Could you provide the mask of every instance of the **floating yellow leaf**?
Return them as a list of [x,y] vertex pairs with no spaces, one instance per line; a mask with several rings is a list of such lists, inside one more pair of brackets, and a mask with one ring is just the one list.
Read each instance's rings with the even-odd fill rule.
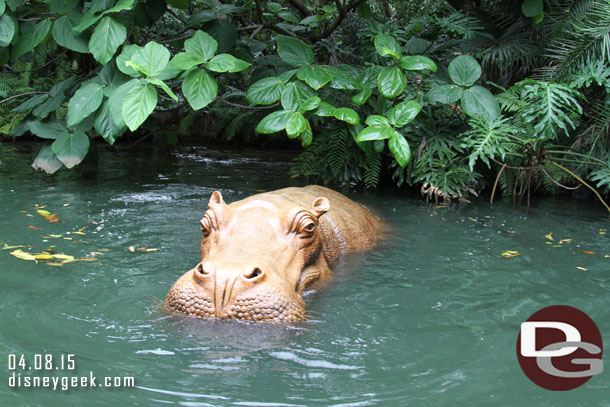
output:
[[5,246],[0,249],[1,250],[8,250],[18,248],[22,248],[27,246],[21,245],[15,245],[13,246]]
[[607,233],[604,231],[600,231],[599,233],[600,235],[604,235]]
[[544,236],[544,237],[552,241],[553,240],[554,240],[552,236],[552,233],[550,233]]
[[605,258],[610,258],[610,255],[604,255]]
[[52,258],[59,260],[63,260],[65,261],[69,260],[73,260],[76,259],[72,256],[63,254],[54,254],[53,253]]
[[83,232],[77,231],[73,231],[75,232],[71,232],[74,234],[85,235],[85,233]]
[[24,260],[33,261],[36,259],[35,258],[32,254],[25,252],[21,250],[16,250],[12,252],[9,253],[12,255],[18,258]]
[[46,262],[45,264],[52,266],[63,266],[63,264],[62,263],[50,262]]
[[97,261],[97,259],[95,258],[76,258],[78,259],[66,260],[61,262],[62,264],[66,264],[81,261],[86,261],[90,262],[93,261]]
[[478,222],[478,220],[471,217],[469,217],[470,220],[474,222]]
[[587,268],[582,267],[578,266],[576,268],[583,271],[587,271]]
[[545,244],[552,245],[552,243],[547,241],[548,242],[544,242],[547,243]]
[[64,237],[65,240],[72,240],[72,238],[70,237]]
[[562,245],[558,244],[556,245],[552,245],[552,247],[562,247]]
[[518,256],[521,254],[517,251],[513,251],[509,250],[510,251],[506,251],[502,252],[501,257],[505,258],[509,258]]
[[596,253],[593,251],[585,250],[583,251],[582,252],[582,253],[590,255],[594,255]]
[[49,260],[54,258],[52,255],[48,254],[39,254],[32,256],[37,260]]
[[52,214],[48,211],[39,209],[37,212],[46,219],[50,223],[54,223],[59,221],[59,219],[56,214]]
[[558,242],[561,244],[568,244],[572,242],[572,239],[562,239]]
[[144,251],[149,252],[154,252],[158,250],[157,248],[148,248]]
[[36,227],[32,225],[29,225],[28,228],[35,230],[41,230],[41,228]]
[[104,255],[104,253],[99,252],[95,251],[93,251],[89,253],[93,256],[98,255]]
[[40,209],[36,211],[42,216],[45,217],[51,215],[51,213],[49,211]]

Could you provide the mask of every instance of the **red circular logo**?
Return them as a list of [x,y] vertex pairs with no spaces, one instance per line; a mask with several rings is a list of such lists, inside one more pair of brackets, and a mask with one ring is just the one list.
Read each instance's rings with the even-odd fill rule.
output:
[[544,308],[531,315],[526,322],[522,323],[516,347],[519,364],[528,378],[538,385],[548,390],[563,391],[574,389],[584,384],[593,376],[603,371],[602,353],[603,347],[601,335],[595,323],[588,315],[576,308],[562,305],[556,305]]

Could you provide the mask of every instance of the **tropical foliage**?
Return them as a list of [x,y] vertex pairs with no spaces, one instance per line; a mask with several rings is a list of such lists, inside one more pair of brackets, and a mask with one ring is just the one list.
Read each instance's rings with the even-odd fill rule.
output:
[[4,141],[32,134],[45,141],[32,167],[51,173],[80,164],[100,139],[111,145],[125,137],[153,134],[154,143],[175,143],[202,128],[201,140],[264,144],[270,140],[297,140],[304,150],[295,162],[292,173],[331,183],[358,182],[373,188],[383,180],[418,187],[429,199],[464,199],[485,189],[521,200],[542,188],[549,193],[582,185],[608,194],[610,183],[610,157],[608,153],[610,118],[610,4],[608,0],[439,1],[287,0],[278,2],[201,0],[0,0],[0,112],[0,130]]

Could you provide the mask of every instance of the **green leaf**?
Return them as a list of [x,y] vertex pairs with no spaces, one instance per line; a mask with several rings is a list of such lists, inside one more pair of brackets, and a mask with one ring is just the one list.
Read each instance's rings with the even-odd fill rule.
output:
[[[222,53],[230,52],[234,47],[238,36],[238,32],[234,24],[229,20],[215,19],[205,24],[202,28],[217,41],[218,45],[217,52]],[[234,7],[230,5],[219,6],[219,8],[224,6]]]
[[169,86],[162,81],[158,79],[152,78],[147,78],[146,80],[150,83],[154,85],[160,86],[166,93],[168,95],[177,102],[178,102],[178,98],[175,94],[169,87]]
[[214,78],[206,71],[202,69],[195,69],[188,73],[182,84],[182,92],[189,103],[194,110],[198,110],[210,104],[217,97],[218,86]]
[[374,39],[374,43],[376,50],[379,55],[384,56],[390,55],[397,59],[401,59],[402,53],[400,46],[396,40],[391,36],[384,34],[377,34]]
[[120,126],[115,123],[110,112],[110,104],[107,98],[103,103],[101,108],[98,111],[94,123],[94,127],[97,133],[101,135],[105,139],[108,144],[113,145],[115,141],[125,130],[125,126]]
[[63,166],[62,162],[58,160],[57,156],[53,151],[51,145],[53,145],[49,142],[44,144],[39,152],[32,165],[35,170],[42,170],[49,174],[53,174]]
[[323,86],[332,80],[331,76],[328,73],[325,69],[317,65],[302,65],[296,74],[298,78],[304,81],[311,87],[316,90],[320,89]]
[[49,0],[50,5],[49,7],[51,12],[58,14],[66,14],[70,12],[76,8],[80,0]]
[[377,82],[380,93],[387,98],[394,98],[403,92],[406,87],[406,81],[401,69],[397,66],[390,66],[382,69],[378,77],[378,81]]
[[200,30],[197,30],[193,37],[189,39],[184,42],[185,50],[200,56],[206,61],[210,60],[216,52],[218,48],[218,42],[212,37],[208,34]]
[[139,83],[139,79],[131,79],[131,80],[121,85],[112,92],[109,96],[109,108],[112,119],[115,124],[120,127],[125,127],[126,125],[124,121],[122,112],[123,106],[124,101],[127,94],[135,85]]
[[358,90],[362,88],[362,83],[357,81],[358,77],[358,71],[347,65],[340,65],[338,66],[326,66],[325,68],[327,72],[331,75],[332,79],[330,86],[334,89]]
[[304,111],[303,107],[309,98],[315,96],[312,90],[305,85],[299,82],[291,82],[286,85],[283,90],[281,96],[281,103],[284,109],[294,111]]
[[394,126],[398,128],[402,127],[412,121],[417,115],[420,111],[421,107],[417,101],[413,100],[408,101],[399,103],[388,112],[387,117],[389,122]]
[[229,54],[218,54],[211,59],[206,65],[206,69],[216,72],[230,72],[232,73],[241,71],[247,69],[251,64],[236,58]]
[[389,149],[401,167],[405,167],[410,160],[411,156],[411,151],[408,143],[404,137],[398,132],[394,131],[392,135],[389,140],[388,145]]
[[276,40],[278,53],[281,59],[285,62],[292,65],[299,66],[314,63],[314,56],[310,47],[301,40],[283,35],[277,35]]
[[337,119],[354,125],[359,123],[359,117],[357,113],[353,110],[349,108],[337,108],[334,112],[334,117]]
[[116,60],[116,64],[119,70],[125,74],[134,77],[138,77],[139,73],[135,70],[127,65],[127,61],[130,61],[135,53],[142,49],[140,46],[131,44],[133,45],[128,45],[124,46],[121,53],[117,56]]
[[89,49],[94,58],[101,64],[104,65],[113,57],[118,48],[126,39],[127,32],[125,26],[120,22],[111,17],[105,17],[97,25],[89,41]]
[[125,97],[122,108],[122,115],[125,123],[131,131],[135,131],[148,117],[153,111],[157,103],[157,94],[154,86],[141,82],[139,82],[128,91]]
[[127,66],[131,67],[149,77],[153,77],[161,73],[168,63],[170,58],[170,54],[166,47],[153,41],[151,41],[145,45],[145,47],[135,52],[132,56],[131,60],[126,62]]
[[462,86],[471,86],[481,75],[481,68],[478,62],[470,55],[461,55],[452,60],[449,64],[448,69],[449,76],[455,84]]
[[280,78],[276,77],[267,77],[269,78],[264,78],[256,82],[249,87],[246,92],[246,98],[249,103],[254,104],[268,105],[273,103],[280,99],[284,85]]
[[10,45],[18,29],[18,23],[15,18],[8,14],[5,14],[0,17],[0,47],[6,47]]
[[256,133],[269,134],[281,131],[285,129],[288,120],[292,116],[293,112],[285,110],[280,110],[272,113],[263,118],[259,123],[256,128]]
[[6,7],[6,4],[4,0],[0,0],[0,15],[3,15],[5,11]]
[[386,117],[379,115],[371,115],[369,116],[368,116],[365,122],[368,126],[385,126],[389,127],[390,125]]
[[69,169],[80,163],[88,153],[90,142],[88,136],[83,132],[77,132],[73,133],[66,133],[59,137],[52,143],[51,148],[59,160]]
[[55,22],[52,33],[54,39],[58,45],[79,53],[89,53],[88,42],[86,36],[75,32],[67,16],[63,16],[58,19]]
[[[105,15],[111,13],[116,13],[125,10],[130,10],[133,8],[135,0],[119,0],[114,7],[105,10],[100,13],[98,12],[108,6],[102,1],[96,2],[92,2],[92,6],[89,10],[83,17],[79,23],[74,29],[74,30],[78,32],[82,32],[94,24],[101,18]],[[103,8],[95,7],[96,4],[101,6]]]
[[313,134],[311,128],[311,127],[308,121],[306,121],[306,127],[305,129],[300,135],[302,141],[301,144],[303,148],[310,146],[313,140]]
[[202,64],[206,62],[201,56],[195,53],[191,52],[180,52],[169,62],[169,66],[178,69],[186,71],[197,65]]
[[301,106],[302,111],[309,111],[318,108],[321,102],[320,98],[316,96],[313,96],[305,100]]
[[204,9],[194,13],[189,18],[187,22],[187,27],[197,27],[204,23],[215,20],[216,19],[216,15],[213,11],[208,9]]
[[447,85],[435,86],[427,93],[426,97],[429,101],[445,103],[455,103],[462,97],[463,91],[461,87],[452,83]]
[[293,138],[297,137],[300,133],[306,129],[307,123],[306,119],[304,118],[302,114],[298,112],[293,112],[288,118],[286,122],[286,132],[289,137]]
[[360,132],[358,134],[356,140],[358,142],[377,140],[382,140],[390,138],[394,132],[392,128],[388,126],[370,126],[365,128]]
[[37,120],[33,120],[28,123],[29,131],[39,137],[47,139],[56,139],[68,132],[64,125],[58,121],[42,122]]
[[292,12],[285,10],[277,12],[279,13],[276,14],[281,18],[286,21],[295,24],[299,24],[299,20]]
[[403,69],[410,70],[420,70],[427,69],[436,72],[437,68],[436,64],[430,59],[424,56],[417,55],[419,56],[405,56],[400,59],[400,65]]
[[526,17],[535,17],[543,13],[543,0],[524,0],[522,4],[521,9],[523,13]]
[[351,97],[351,102],[356,106],[360,106],[364,104],[368,100],[372,93],[372,89],[368,87],[364,87],[361,92]]
[[183,70],[172,68],[169,63],[161,72],[154,76],[155,79],[164,80],[174,79],[177,76],[181,73],[183,72],[181,71]]
[[318,116],[323,117],[329,117],[334,116],[334,115],[336,108],[333,106],[325,102],[320,102],[320,103],[317,108],[313,113]]
[[190,4],[190,0],[167,0],[167,3],[173,7],[180,9],[187,9]]
[[79,123],[96,110],[101,105],[103,98],[103,86],[93,82],[79,88],[69,102],[68,107],[67,122],[68,126],[73,126]]
[[480,86],[474,86],[465,90],[461,99],[461,106],[464,112],[465,113],[471,116],[486,116],[490,122],[500,116],[500,110],[499,105],[489,90]]
[[49,98],[49,94],[41,94],[35,95],[24,102],[18,106],[12,109],[13,112],[24,113],[35,107],[39,105]]
[[14,61],[33,49],[45,40],[51,29],[52,23],[50,19],[45,19],[34,25],[29,31],[22,33],[17,42],[14,46],[11,52],[10,60]]

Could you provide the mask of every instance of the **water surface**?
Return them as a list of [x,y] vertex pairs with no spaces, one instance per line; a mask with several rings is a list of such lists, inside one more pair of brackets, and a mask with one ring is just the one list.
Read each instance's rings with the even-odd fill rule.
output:
[[[4,166],[0,167],[0,245],[27,245],[23,250],[37,253],[54,245],[54,250],[81,258],[94,257],[99,260],[54,266],[17,259],[0,249],[0,350],[2,354],[0,406],[114,405],[119,406],[437,406],[610,406],[609,374],[605,372],[577,390],[558,393],[540,389],[527,379],[516,362],[515,345],[520,323],[545,305],[564,304],[580,308],[596,321],[606,345],[610,346],[610,257],[608,218],[601,205],[570,200],[536,200],[532,208],[515,207],[509,202],[440,206],[394,192],[363,193],[348,189],[342,192],[371,206],[392,226],[387,239],[375,251],[347,258],[335,268],[335,281],[323,291],[307,295],[309,321],[291,326],[195,320],[167,316],[158,306],[175,279],[198,261],[199,223],[212,190],[220,190],[228,203],[260,191],[304,183],[289,177],[289,164],[230,153],[208,158],[189,148],[167,154],[148,151],[102,150],[100,173],[61,171],[52,177],[33,172],[28,166],[35,155],[28,146],[5,146]],[[76,373],[61,369],[46,376],[134,376],[136,387],[117,389],[91,388],[67,390],[9,388],[8,353],[34,358],[34,354],[75,355]],[[49,223],[36,212],[38,206],[58,215],[59,222]],[[500,258],[506,250],[518,251],[519,257]],[[138,248],[158,249],[141,253]],[[572,239],[557,247],[560,239]]]

